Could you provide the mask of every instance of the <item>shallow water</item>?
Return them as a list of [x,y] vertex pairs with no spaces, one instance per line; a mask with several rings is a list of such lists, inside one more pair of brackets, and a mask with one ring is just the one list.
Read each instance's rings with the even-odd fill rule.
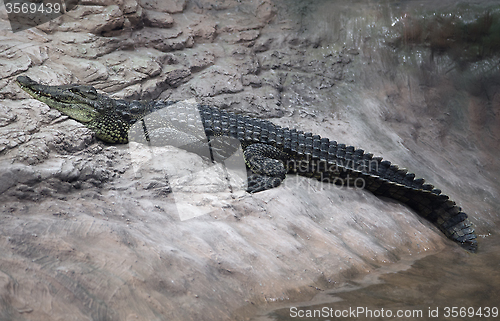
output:
[[392,267],[404,269],[398,272],[387,272],[391,267],[381,268],[362,280],[349,282],[334,289],[321,292],[311,301],[320,303],[303,303],[289,306],[275,310],[254,320],[340,320],[344,319],[375,320],[394,320],[398,313],[403,313],[403,320],[474,320],[497,319],[500,315],[500,302],[498,298],[500,291],[500,238],[485,237],[481,239],[481,252],[472,255],[460,250],[446,250],[418,260],[405,270],[405,262]]

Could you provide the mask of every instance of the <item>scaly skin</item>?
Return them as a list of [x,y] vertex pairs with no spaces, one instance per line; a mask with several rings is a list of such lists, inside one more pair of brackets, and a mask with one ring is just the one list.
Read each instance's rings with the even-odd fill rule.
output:
[[[363,187],[376,195],[390,197],[406,204],[433,223],[449,238],[471,252],[477,252],[477,242],[473,227],[467,216],[456,204],[432,185],[426,184],[423,179],[415,179],[415,175],[388,162],[363,151],[310,133],[280,127],[268,121],[256,119],[227,112],[212,107],[201,105],[179,107],[172,102],[156,101],[135,101],[115,100],[98,93],[93,87],[80,85],[48,86],[39,84],[25,76],[18,76],[17,82],[28,94],[80,122],[95,132],[97,138],[110,143],[127,143],[130,137],[137,137],[133,140],[149,143],[168,136],[169,141],[177,140],[177,147],[182,145],[188,150],[194,150],[201,144],[210,144],[217,155],[224,158],[224,149],[230,148],[230,143],[217,150],[218,137],[228,137],[237,140],[243,148],[245,161],[248,167],[254,174],[249,177],[248,192],[257,192],[279,186],[289,172],[337,184]],[[195,130],[196,114],[203,128],[201,134]],[[133,125],[142,123],[143,132],[135,132]],[[154,136],[156,132],[160,132],[159,137]]]

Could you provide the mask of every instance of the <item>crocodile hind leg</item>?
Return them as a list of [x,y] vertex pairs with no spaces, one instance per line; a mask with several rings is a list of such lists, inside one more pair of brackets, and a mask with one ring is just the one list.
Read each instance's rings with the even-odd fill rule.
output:
[[248,179],[248,186],[247,191],[251,193],[259,192],[279,186],[285,178],[287,170],[286,170],[283,162],[286,158],[286,154],[271,145],[256,143],[245,148],[244,153],[245,162],[252,172]]

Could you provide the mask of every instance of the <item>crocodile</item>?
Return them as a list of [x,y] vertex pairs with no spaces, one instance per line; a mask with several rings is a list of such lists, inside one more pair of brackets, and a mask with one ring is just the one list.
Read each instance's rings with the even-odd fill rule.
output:
[[[281,127],[269,121],[236,114],[201,104],[196,104],[194,108],[199,115],[206,140],[210,143],[221,137],[229,137],[238,141],[241,145],[246,166],[250,172],[247,191],[253,193],[277,187],[282,183],[287,174],[297,174],[336,184],[352,184],[351,186],[363,187],[377,196],[389,197],[405,204],[414,210],[421,216],[433,223],[444,235],[470,252],[477,252],[477,238],[473,226],[468,217],[457,204],[439,190],[407,170],[361,149],[298,130]],[[170,101],[154,100],[146,101],[114,99],[100,93],[92,86],[76,84],[49,86],[38,83],[26,76],[19,76],[16,80],[17,84],[31,96],[83,124],[94,132],[95,136],[104,142],[124,144],[128,143],[133,126],[142,122],[144,142],[150,142],[154,131],[147,127],[143,119],[159,110],[172,111],[177,105]],[[186,134],[186,120],[172,115],[186,115],[174,109],[174,113],[155,114],[154,119],[157,128],[163,128],[171,136],[184,138],[195,134]],[[189,145],[195,145],[202,139],[191,139]]]

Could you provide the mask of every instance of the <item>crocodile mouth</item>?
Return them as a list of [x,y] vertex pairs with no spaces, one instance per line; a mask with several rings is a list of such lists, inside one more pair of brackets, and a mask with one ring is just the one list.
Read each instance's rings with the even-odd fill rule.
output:
[[84,123],[94,120],[99,114],[94,106],[94,102],[98,99],[98,95],[94,88],[90,86],[79,86],[71,85],[51,86],[43,85],[26,76],[18,76],[16,79],[16,83],[27,93],[34,98],[45,103],[49,106],[56,109],[74,119]]
[[37,98],[42,96],[51,97],[48,93],[36,89],[36,86],[41,86],[40,84],[34,81],[30,78],[26,76],[18,76],[15,81],[18,85],[25,91],[31,95],[36,97]]

